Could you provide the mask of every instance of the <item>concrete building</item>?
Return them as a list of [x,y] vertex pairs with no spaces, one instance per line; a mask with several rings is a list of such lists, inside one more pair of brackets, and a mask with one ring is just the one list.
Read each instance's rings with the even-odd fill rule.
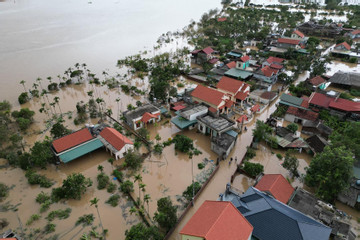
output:
[[197,124],[197,117],[205,115],[208,113],[208,107],[204,105],[200,104],[196,105],[192,105],[178,111],[178,115],[177,116],[172,118],[171,121],[174,124],[181,130],[186,129],[193,129]]
[[161,119],[160,109],[151,104],[145,104],[145,105],[138,107],[134,110],[124,112],[123,115],[125,118],[125,123],[135,130],[139,129],[146,126],[146,124],[151,123],[159,122]]
[[106,127],[100,133],[98,137],[104,145],[106,149],[110,151],[112,155],[114,155],[116,160],[121,159],[128,151],[132,151],[134,149],[133,142],[125,136],[123,135],[115,129],[114,128]]

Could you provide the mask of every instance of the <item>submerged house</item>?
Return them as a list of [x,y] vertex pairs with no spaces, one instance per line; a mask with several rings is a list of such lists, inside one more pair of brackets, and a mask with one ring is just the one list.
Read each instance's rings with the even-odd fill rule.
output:
[[191,95],[193,104],[194,103],[202,103],[208,106],[209,106],[209,110],[215,113],[224,113],[227,107],[225,105],[227,100],[231,100],[229,99],[231,98],[224,93],[212,88],[207,87],[200,85],[199,85],[192,91]]
[[246,99],[250,92],[250,85],[242,81],[231,78],[225,76],[220,79],[220,80],[216,86],[218,90],[228,95],[229,96],[231,101],[241,103],[246,100]]
[[132,150],[134,149],[133,142],[125,136],[120,133],[116,129],[108,127],[105,127],[100,133],[98,137],[101,141],[107,150],[109,150],[112,155],[114,155],[116,160],[121,159],[127,152]]
[[234,206],[231,202],[219,201],[212,201],[206,200],[186,224],[180,232],[181,240],[216,240],[220,239],[237,240],[251,240],[253,227],[239,211]]
[[355,42],[357,43],[360,42],[360,29],[356,29],[358,30],[355,30],[349,33],[350,38]]
[[301,188],[296,188],[288,204],[289,206],[310,217],[322,223],[331,228],[331,239],[340,240],[356,240],[356,234],[352,230],[351,226],[346,219],[347,217],[341,214],[331,205],[320,200],[310,193]]
[[266,65],[265,67],[260,68],[255,72],[254,73],[254,78],[260,81],[260,85],[261,85],[267,88],[268,91],[271,91],[272,84],[274,84],[277,80],[277,78],[279,71],[278,69],[271,68],[271,67]]
[[192,105],[177,111],[177,116],[172,118],[171,121],[174,124],[180,129],[182,130],[187,129],[193,129],[197,124],[197,117],[200,116],[206,115],[208,112],[208,107],[204,105],[200,104],[196,104],[198,105]]
[[291,239],[296,240],[328,240],[331,233],[331,228],[313,219],[290,207],[274,198],[270,195],[251,186],[245,193],[241,195],[235,191],[229,188],[225,193],[220,196],[220,201],[231,201],[234,205],[253,227],[253,235],[254,239],[267,240],[287,240]]
[[202,134],[210,135],[211,139],[211,149],[224,159],[228,156],[235,145],[238,135],[235,131],[231,130],[236,127],[236,123],[233,121],[222,116],[215,116],[211,114],[201,116],[197,117],[198,123],[198,129]]
[[313,36],[318,36],[334,38],[337,36],[339,36],[342,30],[342,27],[335,23],[327,23],[324,25],[311,21],[308,21],[298,26],[298,30],[305,34]]
[[125,119],[125,123],[135,130],[139,129],[146,126],[146,124],[151,123],[159,122],[161,120],[161,116],[160,109],[151,104],[145,104],[145,105],[138,107],[134,110],[127,111],[123,113],[123,115]]
[[360,89],[360,73],[337,71],[329,80],[333,86],[345,89],[352,89],[352,88],[356,89]]
[[212,60],[213,59],[212,54],[215,51],[210,47],[206,47],[206,48],[198,50],[195,50],[191,52],[193,58],[195,63],[200,65],[206,62],[208,62]]
[[104,146],[102,142],[97,138],[95,133],[92,129],[84,128],[82,129],[57,139],[52,142],[51,148],[58,160],[64,163],[67,163],[80,157]]
[[313,90],[320,89],[325,89],[326,84],[326,80],[320,76],[316,76],[314,77],[309,80],[308,81],[311,86],[312,86]]
[[317,120],[319,116],[319,113],[314,112],[310,110],[306,110],[301,108],[290,106],[289,107],[283,119],[289,122],[296,123],[300,124],[304,126],[310,126],[314,124]]
[[348,57],[350,55],[351,51],[351,47],[347,42],[343,42],[338,44],[337,44],[331,52],[331,54],[335,57],[340,57],[340,58],[344,57]]
[[301,41],[297,39],[285,38],[279,38],[277,42],[277,47],[279,48],[290,49],[288,48],[300,49],[301,47],[300,48],[300,43]]

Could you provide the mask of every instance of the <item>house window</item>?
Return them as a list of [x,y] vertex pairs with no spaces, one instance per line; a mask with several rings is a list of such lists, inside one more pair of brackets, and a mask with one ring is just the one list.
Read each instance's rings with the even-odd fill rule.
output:
[[203,126],[201,125],[199,125],[200,131],[203,131]]

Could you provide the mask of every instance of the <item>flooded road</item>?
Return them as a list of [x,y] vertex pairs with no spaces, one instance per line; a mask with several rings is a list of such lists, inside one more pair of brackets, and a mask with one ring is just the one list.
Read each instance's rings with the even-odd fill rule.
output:
[[65,1],[55,0],[50,2],[45,0],[24,0],[0,2],[0,20],[1,24],[0,33],[0,84],[4,87],[0,88],[0,100],[8,99],[12,104],[17,104],[17,97],[23,89],[18,82],[25,79],[27,87],[31,87],[37,77],[45,78],[49,75],[53,77],[64,72],[64,70],[76,63],[86,63],[96,73],[100,75],[102,71],[108,69],[114,73],[117,71],[116,64],[117,60],[126,56],[135,54],[143,50],[152,51],[159,36],[164,33],[181,29],[189,23],[191,19],[199,19],[202,14],[210,9],[221,7],[219,0],[178,1],[174,0],[159,0],[155,1],[139,0],[132,1],[116,0],[91,1],[85,0],[73,0]]

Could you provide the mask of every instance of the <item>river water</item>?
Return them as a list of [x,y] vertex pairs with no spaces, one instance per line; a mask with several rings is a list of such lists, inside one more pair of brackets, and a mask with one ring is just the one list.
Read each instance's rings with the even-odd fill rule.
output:
[[7,1],[0,1],[0,79],[0,100],[9,99],[13,104],[17,102],[17,97],[23,89],[19,84],[20,80],[25,80],[30,88],[37,77],[45,78],[49,76],[55,77],[59,74],[63,74],[65,69],[77,63],[85,63],[96,73],[100,73],[106,69],[116,71],[116,61],[126,56],[135,54],[142,50],[151,50],[156,43],[157,38],[163,33],[179,30],[188,24],[191,19],[198,20],[202,14],[210,9],[221,7],[220,0],[199,0],[195,1],[187,0],[180,1],[174,0],[136,0],[132,1],[118,0],[54,0],[50,1],[42,0],[11,0]]

